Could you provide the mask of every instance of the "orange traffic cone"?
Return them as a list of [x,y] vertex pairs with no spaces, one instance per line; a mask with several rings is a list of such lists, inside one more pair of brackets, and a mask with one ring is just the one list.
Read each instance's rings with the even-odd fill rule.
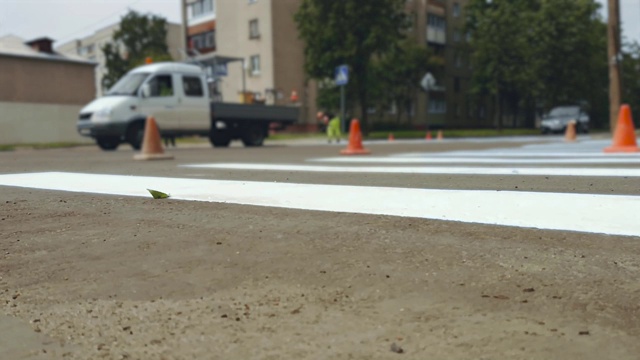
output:
[[154,117],[149,116],[146,121],[141,154],[134,155],[134,160],[159,160],[172,159],[175,158],[171,155],[164,154],[161,142],[160,134]]
[[349,136],[349,142],[347,148],[343,149],[340,153],[343,155],[361,155],[370,154],[370,151],[364,148],[362,144],[362,134],[360,128],[359,120],[353,119],[351,122]]
[[576,127],[576,121],[572,120],[567,125],[567,127],[565,133],[565,142],[575,142],[577,138]]
[[437,140],[443,140],[443,134],[442,130],[438,130],[437,135]]
[[621,152],[638,152],[639,150],[636,140],[635,130],[629,105],[623,104],[620,109],[617,123],[615,130],[612,146],[605,148],[604,152],[610,153]]
[[427,141],[432,140],[432,135],[430,131],[428,131],[425,138]]
[[390,140],[390,142],[395,140],[395,138],[393,134],[394,133],[389,133],[388,140],[389,142]]

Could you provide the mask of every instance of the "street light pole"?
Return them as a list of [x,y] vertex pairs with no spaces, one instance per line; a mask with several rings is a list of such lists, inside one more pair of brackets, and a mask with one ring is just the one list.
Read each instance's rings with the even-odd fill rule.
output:
[[612,132],[615,130],[618,114],[621,104],[621,94],[622,90],[620,74],[620,63],[621,55],[620,50],[621,46],[620,41],[620,9],[619,0],[608,0],[608,46],[609,74],[610,86],[609,90],[610,110],[610,129]]

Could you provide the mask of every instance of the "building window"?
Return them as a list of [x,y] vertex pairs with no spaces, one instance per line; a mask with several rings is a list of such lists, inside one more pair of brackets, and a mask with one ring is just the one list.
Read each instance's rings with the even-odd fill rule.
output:
[[169,97],[173,96],[173,92],[172,79],[171,75],[160,75],[155,77],[149,82],[150,90],[150,97]]
[[454,3],[453,6],[453,16],[455,17],[459,17],[461,13],[460,8],[460,4],[458,3]]
[[252,75],[259,75],[261,70],[260,57],[259,55],[254,55],[250,57],[250,71]]
[[392,114],[393,115],[397,113],[397,106],[395,101],[393,101],[390,106],[388,110],[388,114]]
[[183,76],[183,84],[184,94],[189,97],[200,97],[204,96],[203,86],[200,77],[195,77]]
[[460,79],[457,77],[455,77],[454,80],[454,90],[457,94],[460,90]]
[[249,38],[252,39],[256,39],[260,38],[259,25],[258,19],[254,19],[249,21]]
[[428,27],[431,27],[437,29],[445,30],[446,26],[446,22],[445,18],[437,15],[432,14],[428,14],[427,19],[427,23]]
[[192,7],[191,8],[191,17],[196,18],[214,13],[215,13],[215,5],[214,0],[197,0],[188,6]]
[[461,58],[460,54],[456,54],[455,57],[455,64],[456,68],[461,68],[462,66],[462,56]]
[[190,37],[190,44],[191,48],[198,50],[210,50],[215,49],[216,44],[215,43],[215,31],[210,31],[208,32],[195,35]]
[[430,99],[429,102],[429,113],[432,114],[445,114],[446,112],[446,103],[444,100],[438,99]]
[[95,44],[90,44],[88,45],[79,47],[77,50],[78,55],[83,56],[87,56],[85,55],[91,54],[95,52]]
[[454,42],[460,42],[462,37],[460,30],[456,30],[458,29],[454,30],[453,37]]

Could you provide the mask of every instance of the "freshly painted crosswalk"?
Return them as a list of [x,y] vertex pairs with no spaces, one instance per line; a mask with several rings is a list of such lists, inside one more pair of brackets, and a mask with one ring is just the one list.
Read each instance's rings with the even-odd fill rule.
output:
[[532,158],[511,156],[507,157],[487,157],[486,155],[482,157],[468,156],[464,157],[444,156],[399,157],[336,157],[311,159],[310,162],[329,163],[351,163],[355,164],[360,163],[369,164],[373,163],[382,164],[487,164],[590,164],[640,164],[640,156],[614,157],[596,157],[562,158],[536,157]]
[[269,164],[241,163],[213,163],[209,164],[186,164],[181,167],[202,169],[223,170],[266,171],[312,172],[333,173],[368,173],[391,174],[421,174],[425,175],[432,174],[461,175],[486,175],[509,176],[513,175],[522,176],[552,176],[601,177],[640,177],[640,168],[582,168],[548,167],[541,168],[533,167],[453,167],[431,166],[343,166],[309,165]]
[[498,191],[418,189],[381,187],[350,186],[213,180],[53,172],[0,175],[0,186],[5,186],[84,193],[142,197],[149,197],[147,189],[159,190],[170,194],[172,199],[321,211],[408,217],[519,227],[560,230],[630,236],[640,236],[640,223],[637,216],[640,212],[640,197],[628,196]]

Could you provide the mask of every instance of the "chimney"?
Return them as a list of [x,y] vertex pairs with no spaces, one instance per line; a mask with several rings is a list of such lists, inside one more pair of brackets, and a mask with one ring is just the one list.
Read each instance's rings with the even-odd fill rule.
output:
[[46,37],[42,37],[25,43],[29,46],[36,51],[43,53],[49,54],[53,54],[53,48],[52,43],[53,45],[54,40]]

